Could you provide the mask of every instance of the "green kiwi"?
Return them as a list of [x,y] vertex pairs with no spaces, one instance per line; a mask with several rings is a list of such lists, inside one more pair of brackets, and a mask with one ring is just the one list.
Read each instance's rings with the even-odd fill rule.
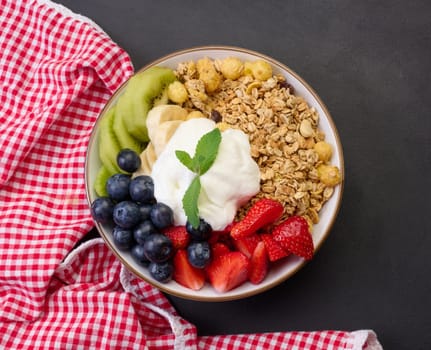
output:
[[153,106],[164,105],[168,104],[169,102],[168,91],[168,87],[164,88],[161,94],[153,100]]
[[100,196],[108,196],[108,194],[106,188],[106,183],[109,178],[109,177],[113,175],[104,165],[102,165],[99,170],[96,176],[94,183],[94,189],[97,195]]
[[102,163],[111,174],[117,173],[121,171],[117,164],[116,158],[121,149],[120,145],[116,136],[113,129],[113,125],[115,116],[115,111],[112,107],[111,109],[109,109],[100,122],[99,135],[99,157]]
[[128,132],[124,121],[126,117],[122,114],[126,111],[124,109],[118,111],[116,110],[114,114],[113,129],[119,143],[121,149],[127,148],[132,150],[139,154],[140,154],[143,148],[141,142],[136,139]]
[[124,119],[123,121],[126,126],[129,133],[136,139],[142,142],[148,142],[149,140],[146,125],[146,117],[149,110],[153,107],[154,99],[160,96],[166,87],[172,82],[177,79],[172,69],[156,66],[154,66],[146,70],[137,74],[130,79],[123,94],[117,103],[117,113],[121,113]]

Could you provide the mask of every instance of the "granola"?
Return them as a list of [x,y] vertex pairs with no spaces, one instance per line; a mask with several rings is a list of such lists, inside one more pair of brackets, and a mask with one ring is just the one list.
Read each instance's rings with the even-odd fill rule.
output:
[[215,114],[222,127],[238,128],[249,135],[252,156],[259,166],[261,174],[261,190],[249,203],[238,212],[238,220],[258,198],[266,197],[280,201],[285,207],[282,220],[291,215],[300,215],[305,217],[311,226],[319,222],[319,213],[324,203],[330,199],[334,192],[334,188],[341,180],[340,170],[330,164],[332,150],[330,145],[325,142],[325,135],[319,128],[319,116],[315,108],[311,106],[301,97],[296,95],[292,87],[282,75],[268,74],[268,67],[259,60],[258,71],[253,73],[253,62],[245,62],[241,68],[239,60],[230,57],[223,60],[213,60],[205,58],[197,62],[192,61],[180,63],[176,70],[177,76],[188,91],[188,99],[184,102],[183,107],[201,111],[206,117],[214,119]]

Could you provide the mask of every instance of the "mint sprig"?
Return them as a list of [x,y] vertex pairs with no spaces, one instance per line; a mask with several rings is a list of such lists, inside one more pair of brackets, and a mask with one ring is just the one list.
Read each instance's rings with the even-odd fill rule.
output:
[[200,177],[202,175],[208,171],[216,159],[221,141],[221,134],[220,129],[216,128],[211,131],[203,135],[197,143],[194,156],[192,157],[186,152],[182,150],[176,150],[175,153],[180,162],[196,175],[186,191],[182,200],[183,208],[190,224],[196,229],[199,225],[199,219],[198,200],[201,188]]

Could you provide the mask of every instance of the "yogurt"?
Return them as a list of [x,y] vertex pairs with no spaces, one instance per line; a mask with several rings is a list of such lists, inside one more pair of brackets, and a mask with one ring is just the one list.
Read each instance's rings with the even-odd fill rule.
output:
[[[247,135],[242,131],[234,129],[229,129],[221,133],[222,137],[217,156],[213,164],[207,172],[201,176],[201,190],[198,202],[199,215],[212,226],[213,230],[222,230],[233,221],[239,207],[243,205],[252,197],[257,194],[260,188],[260,176],[259,167],[250,155],[250,146]],[[174,219],[175,225],[185,225],[187,220],[182,205],[182,200],[185,192],[196,175],[184,166],[175,155],[175,150],[184,150],[193,157],[197,143],[202,136],[214,129],[216,125],[212,120],[204,118],[195,118],[184,122],[179,126],[154,164],[151,173],[155,187],[155,198],[171,207],[174,212]]]

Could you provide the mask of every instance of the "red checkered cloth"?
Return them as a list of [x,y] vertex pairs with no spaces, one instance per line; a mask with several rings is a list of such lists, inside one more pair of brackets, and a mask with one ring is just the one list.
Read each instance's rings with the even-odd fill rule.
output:
[[99,237],[73,248],[94,227],[85,196],[83,171],[86,148],[91,130],[102,107],[112,94],[134,71],[129,56],[119,47],[93,22],[47,0],[0,0],[1,31],[0,36],[0,148],[1,152],[0,175],[0,334],[0,349],[108,349],[269,349],[273,348],[308,349],[381,349],[374,332],[370,330],[352,332],[335,331],[271,333],[198,337],[195,326],[181,318],[162,293],[126,270]]

